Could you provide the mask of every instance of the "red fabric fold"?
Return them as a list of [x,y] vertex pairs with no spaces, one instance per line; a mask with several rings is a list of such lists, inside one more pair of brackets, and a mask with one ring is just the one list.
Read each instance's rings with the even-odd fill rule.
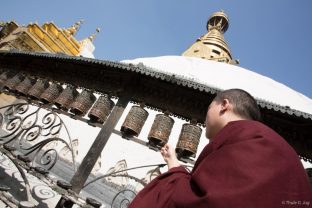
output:
[[231,122],[220,131],[213,141],[206,146],[198,158],[191,173],[187,172],[183,167],[172,168],[167,172],[157,177],[140,192],[130,205],[129,208],[164,208],[168,207],[177,208],[202,208],[206,207],[219,208],[266,207],[312,207],[312,189],[309,183],[307,175],[295,151],[289,146],[285,140],[267,126],[255,121],[242,120],[240,121]]

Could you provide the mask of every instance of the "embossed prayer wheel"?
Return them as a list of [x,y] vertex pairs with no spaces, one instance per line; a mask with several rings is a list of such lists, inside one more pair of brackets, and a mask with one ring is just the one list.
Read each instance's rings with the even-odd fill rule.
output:
[[54,101],[59,95],[63,90],[62,86],[60,84],[56,83],[54,83],[52,82],[46,90],[42,93],[40,97],[42,102],[45,103],[53,103]]
[[31,99],[37,99],[39,100],[42,93],[48,88],[49,84],[47,80],[43,79],[39,79],[41,78],[37,79],[36,83],[32,86],[28,92],[28,97],[29,95]]
[[162,146],[167,143],[168,140],[174,123],[174,121],[172,118],[165,114],[157,114],[153,123],[150,131],[148,135],[148,139],[150,144],[154,146],[158,146],[158,147]]
[[110,113],[114,105],[114,103],[109,97],[105,96],[100,96],[94,105],[91,109],[88,115],[91,121],[100,123],[104,123],[107,117]]
[[33,85],[35,84],[35,80],[33,78],[26,76],[24,80],[15,87],[16,91],[20,94],[25,96]]
[[193,124],[183,124],[179,138],[178,142],[177,143],[176,150],[178,157],[189,157],[193,156],[195,157],[200,139],[202,131],[203,130],[199,127]]
[[91,107],[94,102],[95,102],[96,98],[92,92],[88,90],[83,90],[77,97],[73,103],[71,105],[70,111],[76,115],[84,116]]
[[75,87],[70,85],[68,85],[55,100],[54,103],[55,104],[57,108],[67,111],[70,107],[72,103],[73,103],[75,99],[78,95],[79,94]]
[[24,80],[25,77],[26,76],[21,73],[19,73],[17,74],[11,78],[7,80],[4,84],[4,89],[10,91],[15,91],[15,87]]
[[149,114],[145,109],[139,106],[132,106],[132,108],[130,110],[123,123],[120,131],[121,131],[123,137],[128,136],[138,136],[140,133],[145,122],[146,121]]

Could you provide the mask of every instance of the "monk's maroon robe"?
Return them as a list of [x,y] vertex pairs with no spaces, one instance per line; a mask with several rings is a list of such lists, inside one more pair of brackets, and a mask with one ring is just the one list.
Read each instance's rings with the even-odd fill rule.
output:
[[209,144],[204,148],[197,161],[191,173],[187,171],[182,167],[173,168],[156,178],[143,189],[139,193],[128,208],[224,208],[256,208],[295,207],[312,207],[312,190],[308,180],[308,177],[296,153],[282,137],[266,126],[256,121],[241,120],[232,122],[225,126]]

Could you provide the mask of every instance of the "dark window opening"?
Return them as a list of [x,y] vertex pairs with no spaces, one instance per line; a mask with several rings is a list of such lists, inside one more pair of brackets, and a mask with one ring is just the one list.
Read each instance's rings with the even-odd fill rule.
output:
[[213,49],[212,52],[216,53],[216,54],[220,55],[221,52]]

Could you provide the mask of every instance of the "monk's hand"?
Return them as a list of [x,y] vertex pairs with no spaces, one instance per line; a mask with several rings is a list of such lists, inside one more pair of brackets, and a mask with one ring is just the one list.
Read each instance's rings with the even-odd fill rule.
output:
[[168,144],[166,144],[161,148],[160,152],[168,166],[168,169],[172,169],[171,168],[180,166],[180,164],[177,158],[175,151],[175,149]]

